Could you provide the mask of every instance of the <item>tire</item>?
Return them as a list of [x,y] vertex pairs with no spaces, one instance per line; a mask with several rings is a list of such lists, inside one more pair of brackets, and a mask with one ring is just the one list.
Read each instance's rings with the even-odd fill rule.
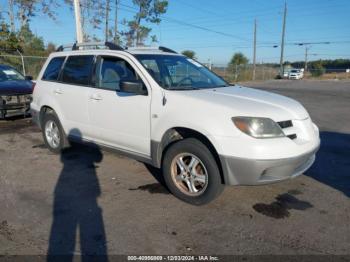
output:
[[[65,133],[59,120],[57,116],[54,112],[48,112],[44,114],[42,122],[42,133],[45,144],[50,151],[57,154],[61,152],[67,145],[67,139]],[[50,138],[49,132],[51,127],[51,136]]]
[[182,200],[193,205],[203,205],[208,203],[218,197],[223,190],[224,186],[221,179],[221,175],[216,161],[209,149],[204,144],[198,140],[193,138],[188,138],[172,144],[165,154],[162,165],[163,174],[166,185],[173,195]]

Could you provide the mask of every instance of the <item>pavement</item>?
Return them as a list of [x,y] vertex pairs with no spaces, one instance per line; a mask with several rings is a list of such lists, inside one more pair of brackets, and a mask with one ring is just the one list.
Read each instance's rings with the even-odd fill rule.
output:
[[84,254],[182,254],[249,255],[286,254],[290,255],[309,254],[327,254],[350,255],[350,81],[303,81],[274,80],[276,81],[244,83],[246,85],[282,94],[297,99],[306,107],[315,123],[320,127],[322,143],[316,162],[305,174],[295,179],[271,185],[226,187],[224,193],[216,200],[208,205],[197,207],[182,202],[170,194],[161,183],[161,174],[158,170],[131,159],[109,152],[83,146],[73,146],[60,155],[51,154],[45,147],[40,131],[32,124],[30,119],[14,119],[0,122],[0,255],[43,255],[49,253]]

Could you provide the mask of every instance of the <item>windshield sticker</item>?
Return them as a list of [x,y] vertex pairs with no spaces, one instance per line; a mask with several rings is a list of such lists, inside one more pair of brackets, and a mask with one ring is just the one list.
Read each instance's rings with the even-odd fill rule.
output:
[[188,61],[198,67],[204,67],[202,65],[197,62],[193,60],[188,58],[187,61]]
[[3,70],[3,72],[7,75],[17,75],[15,74],[17,73],[12,70]]

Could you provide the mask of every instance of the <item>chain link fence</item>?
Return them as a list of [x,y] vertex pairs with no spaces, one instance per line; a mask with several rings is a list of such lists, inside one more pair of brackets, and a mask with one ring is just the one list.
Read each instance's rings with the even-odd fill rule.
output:
[[[15,68],[24,75],[31,75],[35,80],[47,58],[43,56],[38,56],[24,55],[18,52],[14,53],[8,53],[0,52],[0,64],[3,64],[11,66]],[[253,65],[226,66],[228,64],[214,64],[202,63],[227,81],[232,83],[236,82],[249,81],[253,80]],[[313,69],[310,69],[304,73],[304,78],[331,79],[350,79],[350,69],[325,69],[321,75],[315,76]],[[275,79],[279,74],[279,67],[277,66],[262,65],[258,64],[255,70],[255,81],[261,81]]]
[[[253,80],[253,72],[254,70],[252,65],[243,65],[231,66],[216,64],[206,64],[206,66],[224,79],[229,82],[233,82],[248,81]],[[255,71],[255,80],[262,81],[264,80],[275,79],[279,72],[279,68],[270,66],[262,65],[257,65]]]
[[16,53],[18,54],[0,53],[0,64],[12,66],[24,75],[31,75],[35,80],[40,71],[47,58],[47,57],[40,56],[36,56],[24,55],[18,52]]
[[[211,64],[203,63],[203,64],[230,83],[239,82],[250,81],[254,80],[253,73],[254,70],[253,65],[249,64],[250,65],[229,66],[222,64]],[[339,69],[325,68],[321,70],[319,69],[313,69],[309,68],[306,73],[305,71],[303,77],[305,79],[317,79],[321,80],[334,79],[342,80],[346,79],[350,79],[350,69]],[[258,64],[255,70],[255,80],[258,81],[270,80],[278,78],[280,71],[279,66],[268,65],[264,65]],[[287,74],[283,77],[288,79],[288,75],[291,69],[285,71]]]

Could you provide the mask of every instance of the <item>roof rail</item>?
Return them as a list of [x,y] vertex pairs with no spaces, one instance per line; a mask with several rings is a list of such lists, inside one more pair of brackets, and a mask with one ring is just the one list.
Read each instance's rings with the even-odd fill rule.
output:
[[173,50],[163,46],[159,46],[159,50],[163,51],[164,52],[174,53],[177,54],[177,52]]
[[86,42],[84,43],[76,43],[63,46],[64,45],[59,46],[56,50],[56,52],[60,52],[65,50],[63,49],[68,49],[69,47],[72,51],[76,50],[79,50],[79,47],[88,47],[95,46],[93,47],[103,46],[108,48],[111,50],[125,50],[121,47],[111,42]]

